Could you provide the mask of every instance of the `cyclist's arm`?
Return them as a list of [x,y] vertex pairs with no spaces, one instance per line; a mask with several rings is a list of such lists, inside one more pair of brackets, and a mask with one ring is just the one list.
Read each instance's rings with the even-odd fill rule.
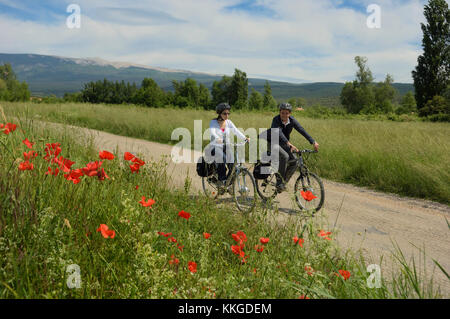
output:
[[220,132],[220,127],[216,125],[214,125],[213,121],[211,121],[210,126],[210,134],[212,138],[211,139],[211,143],[215,144],[220,143],[218,144],[223,143],[222,136],[219,132]]
[[233,133],[238,136],[241,140],[246,140],[246,138],[244,134],[238,130],[232,121],[229,121],[230,127]]
[[310,144],[314,145],[315,143],[315,141],[306,131],[295,118],[291,117],[291,119],[290,119],[293,124],[294,128],[307,139],[310,143]]

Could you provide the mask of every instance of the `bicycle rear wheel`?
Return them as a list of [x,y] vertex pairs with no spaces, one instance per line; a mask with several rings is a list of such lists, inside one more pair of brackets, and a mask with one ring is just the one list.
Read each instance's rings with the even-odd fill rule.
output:
[[253,210],[256,205],[256,186],[255,181],[251,173],[246,169],[240,169],[240,173],[235,176],[233,183],[233,196],[237,206],[240,211],[244,213],[249,213]]
[[217,184],[218,179],[217,178],[216,173],[212,175],[207,177],[202,177],[202,185],[204,192],[207,197],[211,199],[215,199],[217,198],[219,194],[219,190]]
[[325,195],[324,188],[323,184],[321,180],[316,174],[312,173],[308,173],[307,175],[300,175],[296,181],[295,186],[295,196],[297,204],[301,211],[310,211],[314,214],[316,212],[320,210],[323,205]]
[[256,186],[257,191],[262,200],[266,201],[275,198],[277,194],[276,187],[276,174],[271,174],[265,179],[257,179],[255,180]]

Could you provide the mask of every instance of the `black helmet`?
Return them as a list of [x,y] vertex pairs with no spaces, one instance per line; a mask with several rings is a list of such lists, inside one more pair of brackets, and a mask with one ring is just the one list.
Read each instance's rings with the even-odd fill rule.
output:
[[281,110],[287,110],[292,111],[292,106],[288,103],[282,103],[278,105],[278,108]]
[[229,111],[231,108],[231,106],[227,103],[221,103],[216,106],[216,110],[217,114],[221,114],[223,111],[228,109]]

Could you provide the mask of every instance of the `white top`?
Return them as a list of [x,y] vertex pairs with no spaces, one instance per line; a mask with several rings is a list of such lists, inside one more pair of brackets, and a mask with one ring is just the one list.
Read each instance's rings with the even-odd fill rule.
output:
[[225,136],[226,138],[226,143],[230,143],[230,136],[237,135],[240,139],[244,140],[246,139],[245,135],[238,130],[232,121],[227,119],[226,121],[225,130],[223,131],[221,130],[219,122],[215,119],[214,119],[210,121],[210,132],[211,144],[216,144],[214,145],[223,144],[224,138]]

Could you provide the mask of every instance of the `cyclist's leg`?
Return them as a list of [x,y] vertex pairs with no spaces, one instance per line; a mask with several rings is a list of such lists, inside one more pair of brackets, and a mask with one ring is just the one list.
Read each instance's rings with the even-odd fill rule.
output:
[[287,147],[287,146],[283,148],[288,154],[289,155],[289,159],[287,163],[285,179],[285,183],[287,184],[291,178],[297,168],[297,163],[295,158],[289,147]]
[[[272,147],[271,151],[274,152],[271,154],[278,154],[278,159],[277,159],[273,157],[273,161],[272,162],[276,165],[278,162],[278,172],[281,176],[285,180],[287,163],[289,159],[289,154],[278,144],[274,144]],[[279,186],[283,184],[283,180],[280,179],[278,175],[277,176],[277,186]]]

